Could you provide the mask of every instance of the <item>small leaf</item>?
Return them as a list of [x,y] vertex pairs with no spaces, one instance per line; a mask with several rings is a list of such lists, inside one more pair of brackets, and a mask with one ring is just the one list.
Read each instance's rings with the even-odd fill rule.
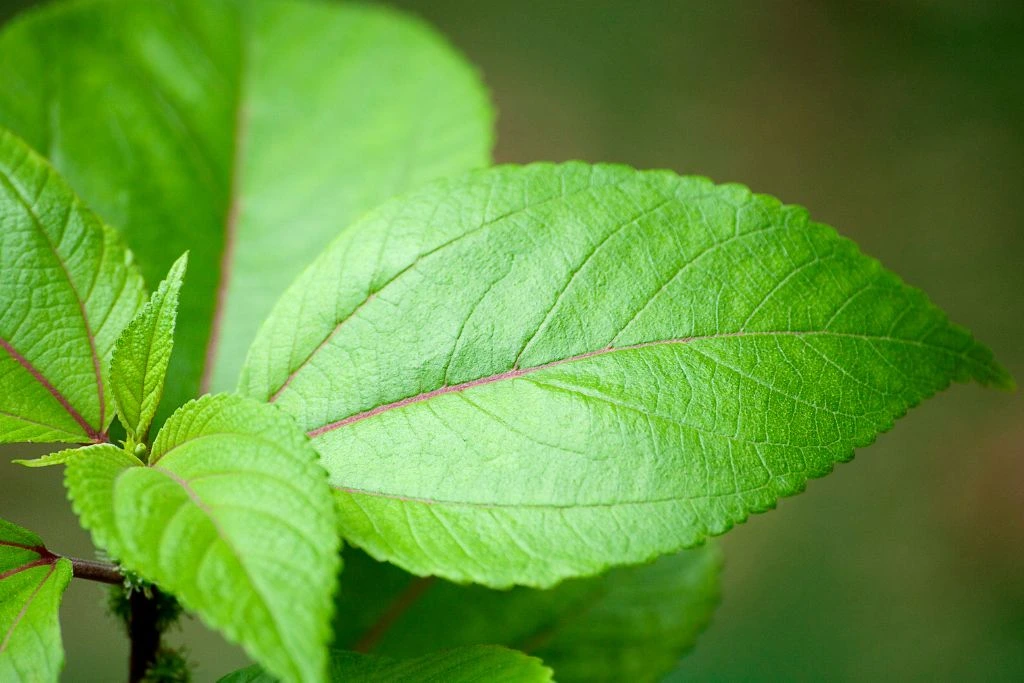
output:
[[67,458],[64,481],[73,509],[78,516],[83,528],[90,531],[95,545],[106,550],[112,557],[119,558],[123,554],[115,509],[115,489],[118,479],[129,469],[142,467],[143,463],[134,456],[111,444],[98,444],[71,452]]
[[522,588],[502,591],[414,577],[391,565],[376,562],[360,551],[350,548],[345,551],[345,571],[337,606],[335,646],[399,657],[413,657],[441,648],[497,642],[537,656],[553,669],[559,682],[656,681],[674,668],[681,654],[693,645],[718,603],[721,554],[715,546],[706,546],[658,559],[651,564],[616,569],[600,577],[568,580],[549,590]]
[[0,520],[0,680],[7,682],[42,683],[46,681],[57,681],[64,662],[58,614],[61,598],[72,576],[71,562],[50,553],[38,536],[4,520]]
[[118,333],[142,305],[143,283],[117,234],[90,212],[46,162],[12,134],[0,128],[0,345],[0,442],[60,442],[83,443],[103,440],[112,415],[105,368]]
[[926,299],[828,227],[809,220],[805,211],[737,186],[618,166],[574,164],[497,168],[437,183],[382,206],[349,228],[288,290],[262,329],[247,358],[240,390],[292,413],[322,455],[339,502],[343,535],[354,544],[413,573],[501,587],[522,584],[539,587],[691,547],[791,495],[871,442],[911,407],[955,380],[1009,387],[1013,382],[985,348]]
[[233,389],[248,345],[279,294],[344,226],[385,199],[431,180],[490,164],[493,114],[478,73],[433,29],[416,18],[382,7],[355,3],[230,0],[105,0],[101,2],[55,2],[8,24],[0,34],[0,121],[47,154],[92,207],[121,231],[138,257],[148,283],[158,282],[178,254],[190,249],[192,265],[182,298],[171,376],[158,424],[176,407],[201,393]]
[[[83,449],[76,447],[55,452],[31,459],[13,459],[11,463],[30,468],[40,468],[66,464],[69,460]],[[102,446],[108,444],[98,444]]]
[[65,482],[83,525],[121,564],[176,596],[182,604],[246,649],[249,654],[269,670],[287,680],[320,680],[326,668],[333,594],[340,565],[334,506],[318,456],[290,418],[275,408],[236,396],[217,394],[188,403],[171,416],[154,441],[149,466],[143,467],[124,451],[93,448],[69,460]]
[[171,355],[178,304],[178,298],[188,260],[187,252],[177,260],[142,310],[121,334],[116,342],[112,358],[110,373],[118,416],[127,430],[133,444],[144,440],[163,393],[167,370]]
[[[552,681],[552,672],[538,659],[499,646],[470,646],[429,654],[412,659],[402,660],[335,650],[331,655],[330,681],[340,683],[355,681],[362,683],[394,683],[399,682],[438,683],[548,683]],[[259,667],[254,666],[233,673],[220,679],[220,683],[275,683],[277,679],[264,673]]]

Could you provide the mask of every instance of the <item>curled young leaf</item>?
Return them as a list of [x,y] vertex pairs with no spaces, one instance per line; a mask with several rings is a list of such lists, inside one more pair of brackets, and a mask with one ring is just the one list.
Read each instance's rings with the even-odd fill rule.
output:
[[826,226],[810,221],[805,211],[737,186],[618,166],[573,164],[497,168],[435,184],[386,204],[346,230],[286,293],[262,329],[247,358],[240,390],[289,411],[315,441],[338,497],[343,535],[353,543],[414,573],[501,587],[520,584],[541,587],[690,547],[799,491],[876,438],[910,407],[956,380],[1008,387],[1013,382],[985,348],[926,299]]
[[117,335],[140,308],[144,295],[142,279],[117,234],[88,210],[49,164],[12,133],[0,128],[0,388],[0,442],[57,442],[84,443],[104,440],[112,416],[107,366]]
[[183,281],[188,259],[186,254],[179,258],[140,312],[118,337],[111,361],[111,379],[117,412],[133,443],[140,443],[145,437],[163,394],[166,376],[173,346],[179,294]]

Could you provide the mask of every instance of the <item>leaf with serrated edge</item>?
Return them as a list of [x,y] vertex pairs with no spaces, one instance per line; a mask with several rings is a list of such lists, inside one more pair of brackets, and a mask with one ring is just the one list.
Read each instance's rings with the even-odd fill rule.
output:
[[[361,683],[393,683],[399,681],[422,683],[476,683],[484,680],[490,683],[551,683],[552,671],[539,659],[498,646],[470,646],[432,653],[415,658],[402,660],[343,651],[332,651],[329,680],[338,683],[357,681]],[[275,683],[277,679],[264,673],[258,666],[234,672],[222,678],[219,683]]]
[[64,481],[73,510],[78,516],[82,527],[91,532],[95,545],[107,551],[112,557],[121,558],[122,548],[115,510],[115,487],[120,477],[129,469],[144,466],[139,459],[112,444],[98,444],[70,452],[65,461]]
[[158,282],[177,255],[191,249],[192,267],[183,293],[169,386],[157,423],[178,406],[201,393],[233,389],[246,348],[277,297],[335,235],[338,229],[389,197],[431,180],[490,164],[493,113],[476,71],[431,28],[417,19],[383,7],[323,2],[248,0],[93,0],[51,3],[8,24],[0,35],[0,121],[48,155],[93,208],[120,230],[137,255],[148,283]]
[[614,569],[601,577],[568,580],[547,591],[521,587],[502,592],[478,586],[462,586],[431,578],[417,578],[389,564],[376,562],[357,549],[349,548],[344,552],[345,570],[337,605],[335,646],[397,657],[412,657],[442,648],[485,643],[503,644],[539,657],[553,669],[559,682],[656,681],[673,669],[682,653],[692,647],[718,603],[721,554],[712,544],[657,559],[651,564]]
[[339,501],[343,534],[351,542],[414,573],[503,587],[517,583],[541,587],[692,546],[792,494],[872,441],[910,407],[956,380],[1008,387],[1013,382],[988,351],[928,301],[828,227],[809,220],[805,211],[735,185],[617,166],[575,164],[500,167],[433,185],[386,204],[346,230],[282,297],[248,354],[240,389],[292,413],[320,451]]
[[84,443],[104,440],[111,413],[106,368],[117,334],[143,304],[143,283],[119,237],[84,206],[48,163],[8,131],[0,130],[0,348],[0,443],[25,442],[59,442]]
[[15,525],[0,519],[0,680],[7,682],[41,683],[57,680],[64,663],[64,655],[58,618],[58,611],[63,593],[73,575],[71,563],[50,553],[37,535]]
[[287,680],[321,680],[326,667],[333,597],[340,560],[335,512],[325,474],[312,447],[290,418],[276,408],[234,395],[215,395],[189,402],[172,415],[154,440],[149,466],[136,466],[127,454],[104,451],[69,460],[66,477],[69,493],[85,527],[123,565],[176,596],[182,604],[239,644],[267,669]]
[[143,441],[163,395],[165,381],[172,350],[179,296],[188,260],[187,252],[177,260],[143,309],[122,332],[115,344],[110,373],[117,412],[133,443]]

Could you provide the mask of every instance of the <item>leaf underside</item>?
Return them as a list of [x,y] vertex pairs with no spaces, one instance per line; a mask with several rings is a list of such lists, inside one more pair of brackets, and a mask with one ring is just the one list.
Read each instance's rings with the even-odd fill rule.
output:
[[0,129],[0,388],[0,442],[59,442],[82,443],[102,440],[113,415],[106,367],[117,335],[143,303],[143,283],[119,237],[88,210],[47,163],[10,132]]
[[39,537],[6,521],[0,520],[0,680],[13,682],[36,683],[57,681],[64,662],[64,656],[58,619],[58,611],[62,595],[71,578],[73,568],[68,560],[56,557],[47,551]]
[[[412,659],[404,660],[340,651],[332,652],[329,681],[340,683],[357,680],[361,683],[393,683],[397,681],[415,681],[419,683],[475,683],[481,681],[492,683],[548,683],[552,681],[551,672],[540,660],[502,647],[492,646],[471,646],[433,653]],[[274,683],[277,679],[267,675],[256,666],[233,673],[221,679],[220,683]]]
[[0,33],[0,121],[48,156],[90,206],[124,233],[151,285],[160,280],[176,256],[191,249],[192,269],[183,293],[167,403],[157,421],[204,389],[232,389],[245,351],[261,321],[285,287],[347,223],[385,199],[430,180],[489,164],[492,113],[477,74],[434,30],[419,21],[386,8],[321,2],[280,2],[272,0],[87,0],[58,3],[23,15]]
[[169,419],[153,443],[149,467],[114,447],[94,446],[67,462],[66,485],[83,525],[92,532],[95,541],[128,568],[176,596],[182,604],[239,644],[268,670],[287,680],[320,680],[326,668],[333,592],[340,564],[333,503],[315,452],[289,418],[272,407],[232,395],[215,395],[186,404]]
[[715,186],[709,180],[615,166],[576,164],[497,168],[438,183],[386,204],[346,230],[282,297],[249,352],[239,390],[288,410],[314,439],[336,492],[346,539],[414,573],[501,587],[520,584],[541,586],[690,547],[799,491],[888,428],[909,408],[955,380],[1009,387],[1013,383],[987,350],[925,298],[826,226],[810,221],[805,211],[735,185]]
[[503,644],[539,657],[554,670],[557,679],[565,683],[580,682],[656,681],[674,668],[681,654],[692,646],[718,603],[721,556],[716,547],[709,545],[658,559],[652,564],[615,569],[603,576],[565,581],[549,591],[525,588],[502,591],[414,577],[391,565],[378,563],[356,549],[347,549],[336,618],[335,646],[399,657],[413,657],[443,648],[486,643]]

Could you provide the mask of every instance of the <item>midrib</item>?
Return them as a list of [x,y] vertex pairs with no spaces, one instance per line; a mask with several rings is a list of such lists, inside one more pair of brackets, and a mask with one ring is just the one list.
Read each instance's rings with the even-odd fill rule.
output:
[[241,189],[246,152],[245,140],[247,136],[249,116],[245,103],[245,82],[247,78],[248,50],[248,29],[240,14],[238,75],[235,96],[233,141],[231,176],[226,205],[219,279],[215,295],[215,301],[200,383],[200,395],[209,393],[214,373],[232,273],[238,226],[243,208]]
[[964,355],[947,348],[916,340],[908,340],[886,336],[836,332],[825,330],[804,331],[773,331],[755,332],[741,331],[653,341],[615,347],[608,347],[575,355],[532,367],[514,369],[453,385],[444,386],[367,410],[324,425],[307,433],[310,438],[316,438],[330,432],[390,411],[421,403],[438,397],[498,382],[520,378],[533,373],[567,364],[614,353],[660,346],[683,345],[698,341],[738,337],[757,337],[788,336],[801,337],[818,336],[852,338],[924,346],[935,350],[957,355]]

